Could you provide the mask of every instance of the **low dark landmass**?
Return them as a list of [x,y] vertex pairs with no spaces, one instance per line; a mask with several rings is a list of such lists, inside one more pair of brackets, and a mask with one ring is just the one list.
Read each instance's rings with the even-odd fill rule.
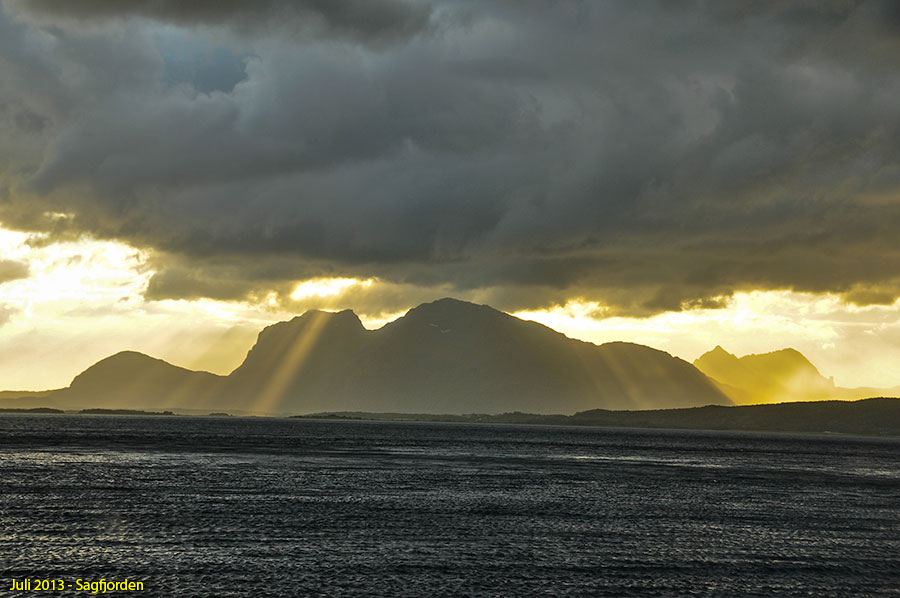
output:
[[351,420],[404,421],[478,423],[495,423],[558,424],[563,425],[568,424],[573,416],[536,414],[517,412],[511,412],[499,414],[469,414],[457,415],[453,414],[399,413],[347,412],[327,412],[313,414],[292,416],[293,419],[318,419]]
[[39,407],[35,408],[0,408],[0,413],[54,413],[59,414],[66,413],[63,410],[46,407]]
[[105,415],[143,415],[166,416],[172,416],[176,414],[171,411],[164,411],[160,412],[156,411],[150,411],[126,409],[108,409],[97,408],[93,409],[84,409],[77,412],[82,414]]
[[[564,425],[604,427],[715,430],[858,435],[871,436],[900,436],[900,398],[879,397],[853,401],[807,401],[775,404],[740,406],[709,406],[678,409],[634,411],[593,410],[580,412],[573,415],[512,412],[497,414],[432,414],[385,412],[328,412],[291,416],[297,419],[316,419],[507,424]],[[0,408],[0,413],[126,415],[170,416],[180,415],[169,411],[150,411],[123,409],[86,409],[74,412],[44,407],[25,409]],[[205,415],[221,417],[232,415],[224,412],[216,412]]]
[[834,401],[798,402],[767,405],[735,406],[709,406],[680,409],[633,411],[592,410],[580,412],[570,416],[521,413],[450,415],[351,412],[321,413],[294,417],[324,419],[362,419],[388,421],[435,421],[481,423],[504,423],[550,425],[577,425],[588,426],[777,432],[820,433],[885,436],[900,436],[900,398],[871,398],[857,401]]

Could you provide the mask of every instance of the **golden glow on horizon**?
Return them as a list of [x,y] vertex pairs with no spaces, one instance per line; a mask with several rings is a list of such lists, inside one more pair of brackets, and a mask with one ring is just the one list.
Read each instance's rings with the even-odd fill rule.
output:
[[537,321],[572,337],[600,344],[620,340],[649,345],[690,361],[718,345],[739,356],[752,353],[764,353],[789,347],[799,350],[826,376],[834,376],[837,385],[850,387],[863,386],[888,387],[900,385],[900,373],[895,366],[900,349],[900,299],[892,305],[860,306],[845,302],[839,295],[804,293],[783,290],[738,292],[726,302],[726,307],[716,309],[708,308],[662,313],[646,318],[604,317],[608,311],[603,305],[592,301],[572,300],[561,306],[542,310],[522,311],[512,314],[523,319]]
[[[365,313],[361,305],[382,305],[372,298],[387,291],[389,295],[405,296],[408,289],[370,278],[317,278],[298,282],[291,295],[291,311],[286,311],[274,290],[255,303],[246,301],[219,301],[209,299],[146,301],[143,296],[153,272],[143,251],[122,243],[89,239],[43,244],[29,234],[0,229],[0,257],[29,264],[29,277],[0,284],[0,390],[38,390],[66,386],[76,374],[103,358],[123,350],[140,351],[185,367],[226,374],[240,364],[262,328],[312,308],[331,310],[354,308],[366,328],[376,329],[403,315],[407,311]],[[600,343],[617,340],[647,344],[690,361],[719,344],[734,354],[762,353],[792,346],[806,355],[825,376],[834,376],[838,386],[900,386],[900,300],[892,305],[857,306],[836,295],[775,291],[738,292],[719,309],[705,308],[663,313],[647,318],[610,317],[611,310],[598,301],[574,299],[556,308],[518,312],[514,316],[539,322],[575,338]]]

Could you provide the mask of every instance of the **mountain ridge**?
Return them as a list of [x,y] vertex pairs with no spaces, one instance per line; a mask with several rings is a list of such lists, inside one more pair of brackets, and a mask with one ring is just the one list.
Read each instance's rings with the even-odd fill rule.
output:
[[493,411],[574,412],[592,408],[643,409],[732,403],[723,393],[692,365],[665,352],[641,345],[619,342],[597,345],[571,338],[539,323],[526,321],[487,306],[447,298],[415,307],[404,316],[376,330],[367,330],[352,310],[337,312],[311,311],[263,329],[241,365],[227,376],[189,370],[127,350],[101,360],[74,378],[70,387],[48,394],[57,402],[103,408],[229,410],[266,414],[303,413],[326,410],[464,412],[487,408]]
[[[540,412],[563,410],[571,412],[596,403],[597,394],[603,395],[600,405],[636,408],[668,404],[661,388],[651,389],[646,380],[633,380],[637,373],[626,363],[616,365],[622,375],[612,373],[610,362],[642,360],[660,376],[667,369],[658,362],[675,359],[682,365],[668,368],[667,393],[674,394],[676,404],[693,404],[681,387],[687,384],[704,402],[725,403],[730,402],[690,365],[665,353],[637,345],[641,357],[627,356],[626,344],[595,345],[567,337],[541,324],[525,321],[487,306],[447,298],[415,307],[405,315],[377,330],[365,330],[353,312],[315,312],[290,321],[298,336],[280,339],[275,328],[263,331],[243,364],[230,375],[244,393],[274,385],[275,391],[262,390],[262,403],[298,409],[277,399],[285,393],[305,396],[303,410],[319,410],[338,400],[352,410],[399,410],[415,407],[429,411],[465,412],[485,403],[499,411],[515,408]],[[337,357],[353,364],[346,368]],[[287,329],[282,322],[272,326]]]

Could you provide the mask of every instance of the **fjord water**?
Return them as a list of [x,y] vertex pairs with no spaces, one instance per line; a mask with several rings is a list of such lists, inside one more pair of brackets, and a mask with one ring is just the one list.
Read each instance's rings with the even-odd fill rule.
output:
[[27,577],[143,580],[149,596],[900,596],[900,441],[892,439],[560,427],[222,418],[4,415],[0,417],[0,565],[3,583]]

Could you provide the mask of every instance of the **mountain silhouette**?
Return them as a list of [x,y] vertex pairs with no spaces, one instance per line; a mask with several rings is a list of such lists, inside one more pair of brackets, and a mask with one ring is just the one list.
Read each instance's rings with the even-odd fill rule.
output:
[[737,404],[753,404],[801,401],[852,400],[881,395],[896,395],[900,389],[854,388],[835,387],[833,379],[822,376],[816,367],[799,351],[789,348],[762,354],[751,354],[739,358],[725,350],[719,345],[712,350],[704,354],[694,361],[694,365],[716,383],[719,388]]
[[141,409],[227,410],[261,414],[308,413],[326,411],[381,411],[439,413],[526,411],[537,413],[571,413],[592,409],[659,409],[732,403],[727,396],[694,366],[667,353],[641,345],[619,342],[598,345],[571,339],[541,324],[522,320],[489,307],[450,299],[444,299],[415,307],[404,316],[374,331],[366,330],[352,310],[333,313],[314,310],[264,329],[242,364],[227,377],[187,370],[135,352],[122,352],[101,361],[79,374],[68,388],[41,395],[55,400],[55,404],[85,407]]
[[122,409],[165,409],[213,400],[224,378],[207,372],[192,371],[137,352],[123,351],[98,362],[74,378],[69,387],[55,392],[54,396],[58,402]]
[[610,343],[599,346],[569,338],[538,323],[524,321],[491,308],[448,298],[416,307],[397,320],[375,331],[367,331],[353,312],[309,312],[293,320],[265,328],[243,364],[228,377],[229,401],[236,404],[252,395],[266,411],[303,412],[346,410],[387,411],[420,411],[438,413],[521,410],[539,413],[573,412],[590,408],[637,409],[731,403],[724,395],[690,364],[656,349],[628,343]]

